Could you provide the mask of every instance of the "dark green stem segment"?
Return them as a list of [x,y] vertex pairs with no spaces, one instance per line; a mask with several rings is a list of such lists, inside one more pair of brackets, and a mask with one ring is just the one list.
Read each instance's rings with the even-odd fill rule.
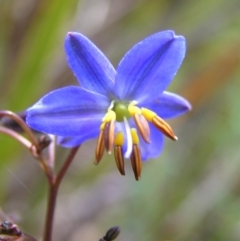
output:
[[56,176],[52,175],[52,176],[48,178],[48,182],[49,186],[48,191],[48,195],[47,210],[46,214],[45,227],[43,241],[51,241],[52,239],[53,223],[56,204],[58,192],[59,187],[64,176],[70,165],[80,146],[79,146],[72,148],[66,160],[61,168],[59,172]]

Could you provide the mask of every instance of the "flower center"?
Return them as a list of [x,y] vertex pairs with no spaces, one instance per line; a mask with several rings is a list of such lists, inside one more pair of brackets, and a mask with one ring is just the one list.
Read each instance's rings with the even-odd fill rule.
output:
[[116,116],[116,121],[121,122],[125,121],[124,120],[124,116],[127,119],[129,119],[131,116],[128,109],[128,105],[122,102],[115,101],[113,105],[112,111],[113,110],[115,112]]
[[[139,144],[139,135],[146,144],[150,144],[150,131],[149,122],[153,124],[157,129],[167,136],[173,140],[177,140],[177,138],[174,134],[170,126],[154,112],[148,109],[144,108],[138,108],[136,100],[129,103],[117,101],[112,101],[112,102],[102,120],[100,128],[100,133],[98,139],[96,150],[96,155],[95,164],[99,163],[104,153],[105,148],[109,155],[114,148],[114,155],[118,169],[123,176],[125,174],[124,167],[124,158],[130,158],[135,176],[136,180],[140,180],[141,168],[141,152]],[[115,122],[124,122],[120,124],[120,129],[115,127]],[[131,127],[128,121],[132,117],[134,124],[131,121]]]

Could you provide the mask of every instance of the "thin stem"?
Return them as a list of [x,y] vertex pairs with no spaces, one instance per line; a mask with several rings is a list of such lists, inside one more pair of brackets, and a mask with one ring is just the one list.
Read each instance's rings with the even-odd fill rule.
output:
[[42,239],[45,241],[51,241],[52,237],[53,225],[54,216],[56,203],[58,191],[58,186],[54,185],[54,183],[53,183],[49,185],[48,193],[47,210],[45,224],[44,238]]
[[56,141],[56,136],[52,135],[49,135],[49,136],[51,140],[51,141],[48,147],[48,161],[47,161],[49,166],[53,169],[54,169],[55,163],[55,157]]
[[72,161],[78,150],[80,146],[72,148],[66,160],[61,168],[57,176],[47,179],[49,180],[49,183],[48,196],[47,209],[45,225],[44,236],[43,241],[51,241],[52,239],[53,224],[54,218],[55,209],[58,191],[61,182]]
[[0,126],[0,133],[3,133],[13,138],[19,142],[27,148],[34,157],[38,160],[41,167],[46,175],[48,179],[51,178],[52,174],[52,172],[50,168],[48,166],[45,161],[40,154],[37,153],[37,147],[35,146],[29,141],[27,139],[16,132],[8,128]]
[[63,178],[71,163],[78,150],[81,147],[79,146],[72,148],[67,158],[62,167],[57,175],[56,180],[56,184],[59,186]]
[[30,140],[33,144],[33,145],[37,147],[38,146],[38,142],[32,132],[30,128],[28,127],[23,119],[13,112],[9,111],[0,111],[0,117],[8,117],[12,119],[18,123],[21,127],[27,134],[28,135]]
[[1,126],[0,127],[0,133],[4,133],[4,134],[8,135],[16,140],[26,147],[28,150],[32,151],[33,145],[32,143],[22,136],[16,132],[8,128]]

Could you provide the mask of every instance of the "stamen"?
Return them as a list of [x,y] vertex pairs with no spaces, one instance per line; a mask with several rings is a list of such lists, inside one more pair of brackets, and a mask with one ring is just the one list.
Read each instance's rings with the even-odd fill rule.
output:
[[120,173],[120,174],[124,176],[125,175],[124,164],[124,160],[122,146],[115,146],[114,149],[114,155],[116,163],[117,166]]
[[135,128],[131,128],[130,131],[132,139],[133,146],[134,144],[137,145],[139,144],[139,140],[137,132]]
[[145,108],[141,108],[142,114],[146,119],[146,120],[150,122],[159,130],[164,134],[169,137],[169,138],[173,140],[177,140],[177,138],[174,133],[171,127],[162,119],[154,112],[150,110]]
[[116,164],[121,175],[125,175],[124,164],[123,150],[122,147],[124,143],[124,136],[123,132],[118,132],[115,136],[114,143],[115,147],[114,148],[114,153]]
[[177,135],[176,137],[174,133],[173,132],[173,131],[169,125],[162,119],[158,116],[155,116],[152,121],[152,122],[156,128],[160,130],[160,131],[171,139],[175,141],[178,140]]
[[111,120],[111,121],[106,123],[105,125],[104,132],[104,139],[105,147],[108,153],[111,154],[112,146],[113,148],[114,136],[115,124],[115,120]]
[[132,138],[130,130],[130,127],[126,117],[124,117],[124,122],[127,138],[127,149],[124,155],[126,157],[124,158],[129,158],[132,152]]
[[128,110],[131,116],[133,116],[135,114],[141,115],[141,109],[138,107],[134,105],[129,104],[131,105],[128,106]]
[[130,103],[128,107],[128,110],[130,114],[133,118],[138,129],[142,137],[146,143],[150,143],[150,133],[149,126],[147,122],[143,116],[142,117],[141,113],[142,115],[141,110],[139,107],[135,106],[136,102],[134,101]]
[[146,136],[148,136],[149,140],[149,144],[150,142],[150,130],[149,125],[147,121],[143,115],[141,115],[140,118],[141,123],[145,132],[146,132]]
[[158,115],[156,113],[150,110],[145,108],[141,108],[142,115],[143,115],[148,122],[152,122],[152,120],[154,117],[154,116]]
[[138,129],[143,139],[146,143],[150,143],[150,131],[148,123],[144,117],[144,116],[138,114],[134,114],[133,117],[133,118]]
[[104,130],[100,130],[100,132],[97,142],[97,144],[95,152],[95,160],[94,164],[97,165],[98,165],[101,160],[104,153],[104,146],[105,148],[104,141]]
[[114,120],[115,122],[116,118],[116,113],[112,110],[108,110],[108,111],[104,117],[103,116],[102,122],[111,122],[109,121]]
[[119,132],[115,135],[114,144],[116,146],[123,146],[124,142],[124,136],[123,132]]
[[130,157],[133,171],[135,176],[135,178],[137,181],[140,180],[141,173],[142,169],[142,165],[141,154],[139,146],[138,147],[139,140],[136,129],[132,128],[131,131],[132,138],[133,142],[133,147],[132,152]]
[[140,180],[141,176],[142,167],[142,163],[140,149],[138,146],[139,145],[133,145],[133,149],[132,153],[130,157],[133,171],[135,176],[135,178],[137,181]]

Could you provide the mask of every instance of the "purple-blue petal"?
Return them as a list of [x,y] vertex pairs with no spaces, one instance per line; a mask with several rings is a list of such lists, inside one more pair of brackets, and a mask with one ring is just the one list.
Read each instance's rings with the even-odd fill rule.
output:
[[41,99],[34,105],[26,111],[26,121],[29,126],[34,129],[44,133],[53,134],[59,136],[79,136],[84,135],[93,129],[99,128],[103,117],[110,103],[109,102],[108,98],[100,94],[88,91],[80,87],[73,86],[67,87],[53,91],[48,94]]
[[115,77],[115,70],[114,68],[104,54],[87,38],[79,33],[71,32],[67,34],[65,42],[65,50],[68,64],[74,74],[79,82],[81,86],[87,89],[110,97],[113,90],[114,81]]
[[149,102],[155,99],[167,88],[180,66],[185,55],[185,40],[183,36],[176,36],[173,31],[163,31],[150,36],[137,44],[124,56],[118,66],[114,89],[117,97],[122,100],[135,100],[140,103]]
[[140,135],[139,141],[140,140],[139,146],[141,151],[142,160],[145,161],[151,158],[156,158],[161,154],[164,144],[164,138],[163,134],[159,131],[150,123],[149,122],[150,132],[150,139],[151,143],[149,143],[149,144],[144,141]]
[[[159,131],[150,123],[149,122],[150,134],[150,143],[145,143],[138,131],[139,141],[139,148],[140,146],[142,160],[145,161],[151,158],[155,158],[159,156],[160,155],[163,148],[164,142],[164,138],[163,134]],[[120,123],[116,125],[117,129],[117,133],[119,131],[123,131],[125,138],[123,146],[123,153],[125,153],[127,148],[127,144],[128,140],[126,138],[126,131],[123,123]],[[133,119],[129,119],[128,121],[131,128],[137,128]]]
[[143,108],[147,108],[157,113],[160,117],[164,119],[173,118],[181,115],[190,110],[191,110],[191,106],[189,102],[184,98],[176,94],[165,91],[159,96],[159,97],[150,103],[148,104],[144,104]]
[[98,126],[94,129],[92,129],[88,132],[83,135],[71,137],[66,137],[58,136],[57,139],[57,144],[67,148],[71,148],[80,145],[88,140],[96,138],[99,134],[99,126]]

